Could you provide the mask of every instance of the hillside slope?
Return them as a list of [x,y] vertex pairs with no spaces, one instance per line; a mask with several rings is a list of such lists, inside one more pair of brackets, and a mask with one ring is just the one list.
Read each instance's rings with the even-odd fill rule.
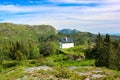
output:
[[48,36],[57,34],[57,30],[53,27],[49,25],[35,25],[31,26],[31,29],[35,31],[37,34],[37,35],[42,36]]
[[36,39],[36,33],[33,31],[28,27],[24,25],[17,24],[7,23],[0,23],[0,39],[5,39],[12,40],[10,39],[15,40],[28,39]]
[[32,25],[34,26],[26,25],[17,24],[9,23],[0,23],[0,40],[5,40],[3,39],[12,40],[23,40],[28,39],[37,40],[38,36],[44,36],[56,34],[57,32],[52,26],[46,25]]

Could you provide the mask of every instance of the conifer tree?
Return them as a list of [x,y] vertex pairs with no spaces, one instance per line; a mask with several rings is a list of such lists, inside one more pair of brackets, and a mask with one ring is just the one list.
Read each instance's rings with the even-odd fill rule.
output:
[[104,62],[103,63],[104,66],[109,67],[109,63],[111,62],[109,62],[111,51],[111,40],[109,35],[107,33],[106,36],[104,40],[104,46],[103,53],[105,53],[101,55],[103,55]]
[[104,59],[103,61],[103,54],[102,56],[103,52],[103,40],[99,32],[96,40],[96,44],[95,48],[97,51],[96,64],[95,62],[96,66],[103,66]]

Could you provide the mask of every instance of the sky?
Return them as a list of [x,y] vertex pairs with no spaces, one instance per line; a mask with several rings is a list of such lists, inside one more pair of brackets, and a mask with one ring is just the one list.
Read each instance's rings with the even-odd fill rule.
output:
[[6,22],[20,24],[39,25],[44,24],[51,25],[57,29],[57,30],[64,29],[76,29],[81,31],[85,31],[95,33],[101,32],[102,33],[120,33],[120,0],[0,0],[0,23]]

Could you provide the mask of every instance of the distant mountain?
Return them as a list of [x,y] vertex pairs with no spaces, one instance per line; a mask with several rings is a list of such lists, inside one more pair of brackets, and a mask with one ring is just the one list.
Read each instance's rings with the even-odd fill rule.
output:
[[58,32],[66,34],[74,34],[80,31],[76,30],[77,29],[61,29],[63,30],[59,30]]
[[110,33],[110,35],[119,36],[120,36],[120,33]]

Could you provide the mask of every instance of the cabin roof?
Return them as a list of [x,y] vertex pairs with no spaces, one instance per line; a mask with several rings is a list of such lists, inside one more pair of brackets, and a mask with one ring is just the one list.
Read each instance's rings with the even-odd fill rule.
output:
[[74,43],[74,40],[71,38],[69,38],[65,37],[67,38],[63,38],[59,41],[62,43]]

